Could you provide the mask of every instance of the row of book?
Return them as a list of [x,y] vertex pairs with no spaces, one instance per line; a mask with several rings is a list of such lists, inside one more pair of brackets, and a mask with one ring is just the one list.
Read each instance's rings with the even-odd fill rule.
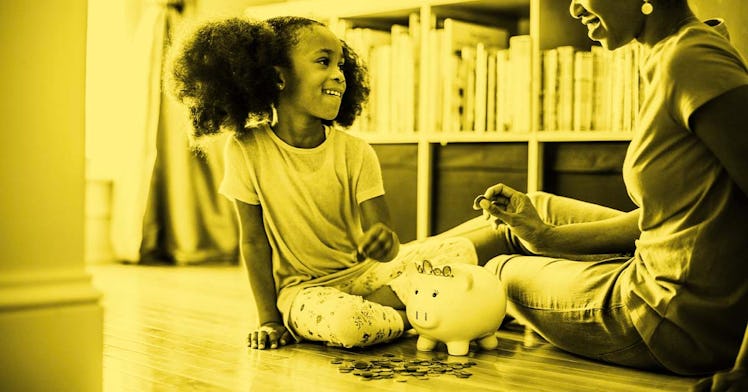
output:
[[340,25],[332,26],[333,30],[352,47],[369,70],[370,90],[369,103],[364,109],[358,121],[354,124],[355,130],[383,133],[402,133],[413,132],[417,127],[417,122],[420,46],[420,22],[417,14],[412,14],[407,26],[395,24],[387,31],[368,28],[350,28],[345,21],[340,21]]
[[631,44],[611,52],[598,46],[593,46],[590,51],[582,51],[570,46],[564,46],[542,52],[541,129],[549,131],[562,130],[584,131],[588,130],[629,131],[634,128],[643,90],[642,81],[638,72],[639,46]]
[[[369,102],[353,130],[383,133],[408,133],[420,128],[429,132],[528,132],[532,127],[532,41],[529,35],[510,36],[507,30],[449,18],[430,22],[427,35],[421,36],[421,21],[416,13],[409,17],[408,25],[392,25],[388,31],[351,27],[344,21],[332,27],[356,52],[369,69],[371,93]],[[591,51],[580,51],[569,46],[543,51],[541,62],[542,77],[539,81],[540,105],[540,130],[630,130],[634,124],[641,89],[637,71],[638,50],[632,46],[609,52],[594,46]]]

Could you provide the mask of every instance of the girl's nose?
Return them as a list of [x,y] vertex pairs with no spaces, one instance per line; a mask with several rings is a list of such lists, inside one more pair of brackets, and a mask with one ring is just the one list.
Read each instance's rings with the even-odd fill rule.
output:
[[576,19],[580,19],[584,13],[584,7],[576,0],[571,0],[569,8],[569,11],[572,17]]
[[333,79],[334,80],[340,83],[345,83],[345,76],[343,72],[343,70],[338,67],[336,67],[334,72]]

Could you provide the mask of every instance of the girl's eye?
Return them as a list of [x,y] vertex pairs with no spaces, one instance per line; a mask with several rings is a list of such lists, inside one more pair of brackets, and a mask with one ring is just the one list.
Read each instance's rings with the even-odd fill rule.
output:
[[329,59],[325,58],[321,58],[316,61],[321,64],[326,66],[329,65],[330,61]]
[[339,69],[342,70],[344,69],[345,64],[343,63],[339,63],[338,66]]

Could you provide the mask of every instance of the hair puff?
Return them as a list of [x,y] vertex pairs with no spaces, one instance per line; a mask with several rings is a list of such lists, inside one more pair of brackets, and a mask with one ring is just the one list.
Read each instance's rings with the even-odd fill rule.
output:
[[172,91],[179,101],[188,106],[195,136],[200,136],[220,133],[222,125],[241,130],[250,113],[261,116],[268,116],[271,111],[272,102],[276,101],[279,93],[277,85],[277,73],[273,67],[274,47],[274,32],[267,24],[240,18],[233,18],[203,24],[186,40],[174,58],[171,71],[173,80]]

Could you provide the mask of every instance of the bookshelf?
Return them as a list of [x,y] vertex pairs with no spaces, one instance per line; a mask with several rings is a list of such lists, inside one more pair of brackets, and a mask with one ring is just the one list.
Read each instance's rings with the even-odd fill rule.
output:
[[[416,37],[418,43],[413,46],[414,70],[412,83],[413,93],[412,121],[404,121],[413,129],[405,129],[392,118],[385,124],[363,121],[364,125],[350,130],[352,134],[362,137],[377,148],[387,146],[413,146],[415,169],[415,238],[424,238],[434,233],[434,202],[439,191],[435,185],[440,179],[434,155],[448,146],[461,145],[460,150],[487,148],[498,145],[521,146],[524,188],[528,192],[544,189],[544,173],[548,172],[544,161],[546,145],[562,143],[587,143],[593,148],[599,143],[627,144],[632,132],[608,129],[577,131],[565,127],[547,131],[543,129],[543,54],[550,49],[571,46],[581,51],[591,51],[593,42],[586,37],[586,28],[569,16],[567,1],[549,0],[386,0],[370,1],[297,0],[247,8],[244,15],[259,19],[283,15],[298,15],[320,20],[351,44],[348,34],[352,29],[366,29],[389,32],[403,31]],[[507,33],[506,46],[482,47],[476,49],[484,55],[489,52],[488,70],[502,66],[500,53],[512,56],[513,46],[522,47],[527,56],[519,66],[513,64],[512,77],[502,83],[519,83],[519,87],[509,99],[498,94],[487,101],[477,101],[489,106],[488,113],[473,112],[473,107],[460,104],[459,116],[470,113],[469,122],[462,118],[458,121],[443,114],[451,107],[447,99],[435,100],[434,96],[445,97],[448,84],[441,85],[443,76],[453,71],[459,74],[461,63],[455,68],[444,68],[450,62],[439,56],[449,38],[433,41],[434,31],[449,29],[447,20],[457,20],[501,29]],[[498,108],[499,104],[514,105],[509,127],[503,129]],[[378,104],[374,101],[372,111],[383,112],[377,105],[401,94],[389,89],[388,96]],[[502,81],[499,75],[487,85],[499,86]],[[518,74],[526,75],[525,80],[516,81]],[[494,184],[485,182],[481,188]],[[372,80],[377,76],[372,69]]]

